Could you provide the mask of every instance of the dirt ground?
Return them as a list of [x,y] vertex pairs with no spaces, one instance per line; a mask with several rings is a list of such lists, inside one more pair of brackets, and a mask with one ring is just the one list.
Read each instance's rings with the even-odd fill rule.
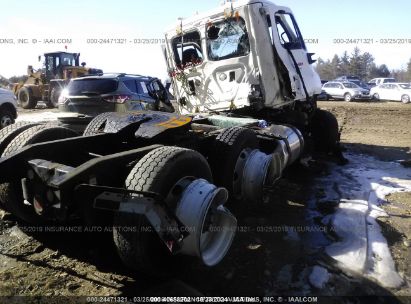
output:
[[[306,223],[306,213],[309,203],[321,196],[316,187],[316,177],[328,176],[330,167],[327,161],[314,161],[308,166],[296,166],[290,169],[271,194],[271,204],[264,208],[230,206],[238,221],[238,231],[233,245],[227,257],[216,267],[208,268],[191,261],[181,268],[171,277],[159,279],[132,272],[124,267],[117,256],[109,233],[71,232],[40,231],[36,228],[19,224],[13,216],[0,210],[0,303],[11,302],[13,296],[31,296],[24,299],[24,303],[35,302],[37,296],[120,296],[129,297],[149,295],[162,296],[180,295],[191,296],[205,295],[210,296],[318,296],[334,303],[345,303],[350,300],[338,296],[389,296],[391,300],[405,303],[410,300],[411,295],[408,283],[396,290],[388,290],[369,280],[355,274],[343,272],[319,250],[308,245],[309,232],[303,231]],[[409,166],[411,159],[411,106],[398,103],[354,103],[323,101],[318,106],[336,114],[341,128],[343,146],[352,153],[365,153],[386,161],[402,161],[403,166]],[[411,193],[396,193],[387,197],[390,203],[384,207],[391,217],[380,222],[383,228],[387,225],[392,229],[384,229],[398,272],[407,278],[411,278],[410,254],[411,231],[410,227],[411,205]],[[332,275],[325,289],[319,289],[308,280],[314,265],[322,265]],[[385,297],[375,299],[374,303],[385,303]],[[87,302],[86,298],[68,298],[80,302]]]
[[385,160],[411,160],[411,104],[404,105],[400,102],[353,102],[331,101],[323,101],[319,103],[319,107],[330,111],[336,115],[341,129],[341,140],[346,146],[351,148],[358,152],[367,153]]

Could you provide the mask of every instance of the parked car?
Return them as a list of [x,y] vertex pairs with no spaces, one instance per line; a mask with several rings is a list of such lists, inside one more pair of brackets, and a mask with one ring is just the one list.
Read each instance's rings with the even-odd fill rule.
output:
[[17,117],[17,103],[16,98],[13,93],[12,91],[0,88],[0,129],[14,123],[14,122]]
[[360,77],[354,76],[341,76],[337,78],[333,81],[342,82],[352,82],[364,89],[369,90],[370,90],[371,87],[366,83],[359,78]]
[[352,82],[342,82],[332,81],[323,85],[322,89],[326,92],[328,98],[339,99],[343,99],[346,101],[352,101],[358,99],[370,99],[369,90],[360,87]]
[[386,83],[394,83],[396,82],[395,78],[374,78],[367,83],[370,87],[370,88]]
[[385,100],[400,101],[404,103],[411,103],[411,83],[387,83],[371,88],[370,94],[374,100]]
[[58,118],[60,124],[67,126],[78,131],[82,131],[93,118],[99,114],[106,112],[123,112],[143,110],[174,112],[174,108],[171,103],[167,92],[159,79],[152,77],[138,75],[124,74],[103,74],[101,75],[84,77],[71,80],[64,91],[60,94],[58,108],[62,112]]

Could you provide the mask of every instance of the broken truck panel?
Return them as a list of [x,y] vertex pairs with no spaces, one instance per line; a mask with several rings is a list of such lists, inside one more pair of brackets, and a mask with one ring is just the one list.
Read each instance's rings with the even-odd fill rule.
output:
[[283,107],[297,100],[307,100],[321,92],[321,81],[312,66],[311,54],[307,52],[300,30],[290,9],[276,5],[268,1],[250,1],[230,2],[206,14],[201,14],[181,21],[166,32],[166,43],[165,48],[166,60],[173,83],[174,93],[179,98],[180,113],[190,113],[214,110],[221,111],[253,106],[257,108],[278,108]]
[[148,138],[152,138],[169,129],[178,128],[191,123],[192,118],[170,113],[163,112],[143,111],[135,111],[137,112],[119,113],[112,113],[106,118],[106,122],[104,130],[105,133],[116,133],[132,125],[135,129],[138,124],[138,128],[135,134],[136,137]]

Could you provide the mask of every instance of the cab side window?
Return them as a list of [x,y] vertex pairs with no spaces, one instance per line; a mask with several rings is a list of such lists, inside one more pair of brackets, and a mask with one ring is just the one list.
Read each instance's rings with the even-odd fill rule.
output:
[[203,52],[201,44],[201,37],[199,32],[195,30],[196,31],[189,32],[179,36],[175,37],[172,42],[175,61],[178,68],[183,69],[193,66],[201,64],[203,61]]
[[275,13],[275,21],[280,41],[283,47],[287,49],[306,49],[305,45],[299,30],[293,16],[289,14],[285,13]]

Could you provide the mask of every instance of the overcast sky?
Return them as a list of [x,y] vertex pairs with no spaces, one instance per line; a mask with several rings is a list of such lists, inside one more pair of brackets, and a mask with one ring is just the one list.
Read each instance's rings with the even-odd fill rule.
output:
[[[72,43],[67,45],[70,52],[81,52],[81,60],[86,62],[87,66],[100,68],[107,72],[122,72],[144,74],[164,78],[167,74],[160,43],[148,44],[89,44],[86,39],[118,38],[130,41],[143,38],[158,39],[163,38],[164,29],[176,22],[178,17],[186,17],[218,6],[222,0],[210,0],[206,1],[194,0],[149,1],[143,0],[36,0],[0,1],[0,74],[6,77],[25,74],[27,65],[38,65],[37,56],[45,52],[64,50],[65,44],[56,44],[32,43],[33,39],[40,41],[46,39],[71,39]],[[332,58],[335,53],[341,55],[345,49],[351,53],[356,44],[336,43],[346,39],[373,39],[372,43],[360,43],[356,45],[363,51],[367,51],[373,54],[377,64],[386,63],[390,69],[404,68],[411,57],[411,1],[404,0],[390,1],[375,1],[371,2],[354,0],[335,1],[317,0],[306,1],[300,0],[278,0],[276,4],[287,6],[292,9],[305,39],[315,39],[307,45],[308,49],[324,59]],[[19,44],[17,39],[29,39],[29,44]],[[14,44],[5,42],[13,39]],[[403,39],[393,41],[388,39]]]

